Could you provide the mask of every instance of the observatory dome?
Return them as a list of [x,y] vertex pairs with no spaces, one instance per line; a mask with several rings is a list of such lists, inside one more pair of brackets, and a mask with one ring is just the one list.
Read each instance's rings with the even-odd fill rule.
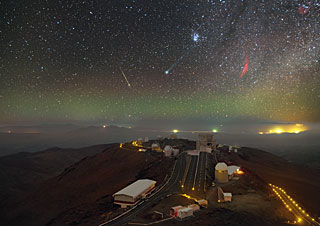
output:
[[223,162],[221,162],[217,164],[215,168],[217,170],[223,171],[228,170],[228,169],[227,165]]

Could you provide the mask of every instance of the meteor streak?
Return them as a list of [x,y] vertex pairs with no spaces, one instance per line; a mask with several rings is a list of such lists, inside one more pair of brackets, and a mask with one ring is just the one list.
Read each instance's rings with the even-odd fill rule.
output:
[[246,54],[245,60],[245,64],[241,75],[240,76],[241,79],[246,73],[248,69],[249,59],[248,55]]
[[121,71],[123,76],[125,79],[127,83],[129,88],[131,88],[131,85],[128,80],[121,67],[119,67]]

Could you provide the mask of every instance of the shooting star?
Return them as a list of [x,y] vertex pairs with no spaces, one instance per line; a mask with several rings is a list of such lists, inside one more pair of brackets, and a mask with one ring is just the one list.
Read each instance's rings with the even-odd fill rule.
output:
[[245,66],[244,64],[243,70],[240,76],[241,79],[246,73],[248,69],[249,59],[248,55],[247,54],[246,52],[245,61]]
[[125,79],[127,83],[129,88],[131,88],[131,85],[128,80],[126,76],[121,67],[119,67],[121,71],[123,76]]

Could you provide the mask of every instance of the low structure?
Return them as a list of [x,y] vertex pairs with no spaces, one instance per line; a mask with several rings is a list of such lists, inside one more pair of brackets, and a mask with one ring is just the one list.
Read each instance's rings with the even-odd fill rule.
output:
[[144,142],[142,138],[138,138],[137,141],[137,145],[139,145],[139,146],[143,144],[143,142]]
[[237,173],[240,169],[240,167],[239,166],[231,165],[232,166],[228,166],[228,179],[230,180],[237,175]]
[[163,150],[164,154],[166,157],[177,156],[179,153],[179,149],[176,149],[169,145],[166,145],[164,149]]
[[184,207],[186,208],[178,209],[177,212],[177,217],[181,219],[183,219],[187,217],[193,216],[193,210],[192,208]]
[[199,211],[200,210],[200,206],[196,204],[192,204],[188,205],[188,208],[190,208],[194,211],[193,212]]
[[208,201],[204,199],[200,199],[202,200],[197,200],[198,205],[200,205],[202,207],[206,208],[208,205]]
[[177,217],[178,211],[180,209],[186,208],[180,205],[179,206],[171,207],[170,214],[172,216]]
[[177,134],[175,133],[171,133],[173,134],[169,134],[168,138],[171,139],[177,139]]
[[221,202],[231,202],[232,198],[232,193],[228,193],[222,192],[224,191],[220,188],[222,187],[218,187],[218,200],[219,204]]
[[231,202],[232,200],[232,193],[223,193],[224,198],[224,202]]
[[152,151],[162,152],[161,151],[161,149],[159,144],[157,143],[153,143],[151,147]]
[[218,148],[221,148],[225,146],[223,144],[219,144],[215,146]]
[[171,216],[176,217],[180,219],[183,219],[187,217],[193,216],[193,212],[200,210],[200,209],[199,205],[195,204],[190,204],[192,205],[188,205],[187,207],[179,205],[180,206],[171,207],[170,214]]
[[173,150],[172,146],[168,145],[166,145],[164,149],[164,155],[167,157],[171,157],[173,154]]
[[147,194],[151,192],[155,187],[156,181],[151,180],[147,179],[140,179],[142,180],[138,180],[131,184],[114,194],[113,193],[114,203],[121,206],[121,208],[125,208],[129,206],[135,205],[140,199],[145,198]]
[[173,156],[177,156],[179,154],[180,150],[178,149],[172,149]]
[[215,168],[215,181],[218,183],[227,183],[228,181],[228,167],[224,162],[221,162],[217,163],[217,164]]

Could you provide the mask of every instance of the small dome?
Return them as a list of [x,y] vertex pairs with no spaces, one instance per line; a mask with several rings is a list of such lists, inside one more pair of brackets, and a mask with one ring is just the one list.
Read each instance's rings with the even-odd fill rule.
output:
[[228,169],[227,165],[223,162],[221,162],[217,164],[215,168],[217,170],[223,171],[228,170]]

